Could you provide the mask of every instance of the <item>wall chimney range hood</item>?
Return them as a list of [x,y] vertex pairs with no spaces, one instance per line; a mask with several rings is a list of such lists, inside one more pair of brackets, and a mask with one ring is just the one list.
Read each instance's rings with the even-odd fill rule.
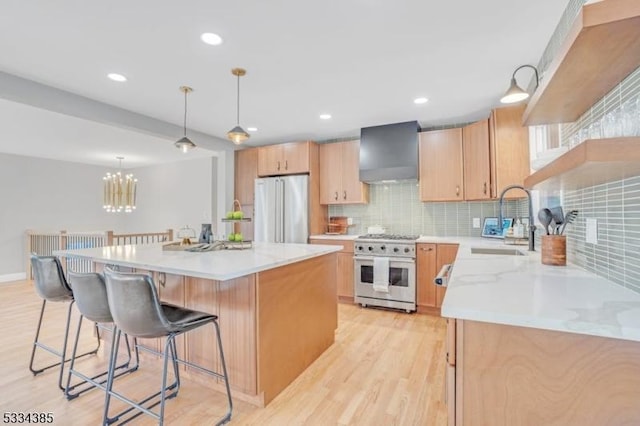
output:
[[418,178],[418,138],[419,126],[417,121],[411,121],[386,125],[362,128],[360,138],[359,177],[362,182],[376,182],[390,180],[405,180]]

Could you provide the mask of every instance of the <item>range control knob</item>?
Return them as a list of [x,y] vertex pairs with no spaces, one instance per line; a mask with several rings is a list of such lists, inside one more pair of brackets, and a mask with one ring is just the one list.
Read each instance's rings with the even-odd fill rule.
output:
[[408,247],[404,249],[405,254],[406,253],[409,253],[410,251],[410,247],[409,249]]
[[369,246],[368,249],[369,251],[373,251],[373,247],[371,246]]
[[386,248],[384,245],[380,247],[381,251],[384,251]]
[[363,246],[358,246],[357,250],[358,249],[360,251],[364,250],[363,249]]
[[400,249],[396,247],[393,249],[394,253],[397,253],[399,250]]

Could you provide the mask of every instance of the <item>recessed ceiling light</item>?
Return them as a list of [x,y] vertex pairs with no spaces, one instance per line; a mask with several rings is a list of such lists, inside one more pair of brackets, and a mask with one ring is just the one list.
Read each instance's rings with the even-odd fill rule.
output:
[[253,132],[259,131],[258,130],[258,128],[254,127],[248,127],[247,130]]
[[428,102],[428,99],[424,97],[419,97],[415,99],[414,98],[414,103],[417,104],[424,104]]
[[329,114],[322,114],[318,117],[321,119],[326,120],[331,119],[331,115]]
[[203,33],[201,36],[201,40],[205,43],[211,45],[218,45],[222,44],[223,40],[219,35],[212,33]]
[[110,73],[106,76],[110,79],[117,82],[123,82],[127,81],[127,78],[123,75],[116,73]]

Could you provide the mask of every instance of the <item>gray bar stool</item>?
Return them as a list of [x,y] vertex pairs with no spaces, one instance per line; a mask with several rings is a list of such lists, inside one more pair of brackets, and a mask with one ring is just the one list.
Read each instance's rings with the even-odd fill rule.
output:
[[[76,306],[80,312],[69,370],[65,390],[65,396],[70,400],[89,390],[97,387],[105,390],[108,371],[90,377],[75,369],[75,361],[83,318],[93,321],[96,325],[101,324],[113,323],[113,319],[109,308],[105,284],[102,275],[95,273],[79,273],[69,272],[69,280],[71,285]],[[113,376],[118,377],[136,371],[139,364],[139,357],[137,343],[134,338],[135,364],[129,368],[131,360],[131,350],[128,337],[125,336],[128,357],[124,363],[114,368],[118,370],[124,369]],[[116,334],[121,332],[113,325],[112,330],[112,345],[116,339]],[[83,380],[79,383],[71,385],[72,375]]]
[[[30,259],[34,275],[35,289],[38,294],[43,300],[30,360],[29,368],[32,373],[36,375],[56,366],[60,366],[58,385],[60,389],[64,391],[65,389],[62,385],[64,364],[71,360],[66,358],[66,351],[69,331],[71,312],[74,301],[72,289],[67,282],[62,267],[58,258],[51,256],[39,256],[32,254]],[[69,302],[63,342],[61,351],[46,345],[39,340],[42,323],[46,304],[48,302]],[[58,357],[61,361],[39,368],[33,367],[37,348],[42,349]],[[93,350],[78,356],[81,357],[97,353],[100,345],[99,335],[95,334],[98,336],[97,343],[97,347]]]
[[[153,280],[149,275],[140,274],[121,273],[106,269],[105,274],[108,302],[115,325],[127,335],[138,338],[151,338],[166,337],[163,359],[162,383],[159,391],[137,402],[113,390],[113,376],[114,368],[109,368],[104,411],[103,424],[111,424],[133,409],[140,410],[133,418],[144,413],[153,417],[162,425],[164,420],[164,407],[167,399],[177,396],[180,385],[178,363],[189,366],[224,380],[228,402],[228,411],[216,425],[227,423],[231,418],[233,405],[217,316],[171,305],[160,302]],[[177,358],[175,337],[212,322],[216,331],[217,343],[222,369],[221,374]],[[109,404],[112,396],[132,406],[111,418],[109,416]],[[173,365],[175,382],[167,387],[167,373],[169,357]],[[119,345],[119,336],[112,348],[110,365],[114,367]],[[159,412],[150,411],[159,404]],[[159,400],[153,401],[159,396]]]

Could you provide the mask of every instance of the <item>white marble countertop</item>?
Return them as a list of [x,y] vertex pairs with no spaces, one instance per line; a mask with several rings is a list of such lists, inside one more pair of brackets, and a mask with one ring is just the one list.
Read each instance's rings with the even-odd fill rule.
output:
[[314,239],[335,240],[347,240],[352,241],[358,238],[359,236],[360,235],[340,234],[339,235],[333,234],[320,234],[316,235],[313,235],[309,236],[309,239]]
[[169,273],[223,281],[301,261],[341,250],[342,246],[326,245],[259,243],[253,243],[253,248],[241,250],[219,250],[207,252],[163,251],[161,244],[113,246],[96,248],[57,251],[53,254],[61,256],[89,259],[97,262],[157,271]]
[[[461,238],[423,237],[420,242],[447,243],[456,243],[460,245],[441,310],[442,316],[446,317],[567,332],[636,341],[640,341],[640,294],[570,264],[565,267],[542,265],[539,252],[527,252],[528,247],[505,245],[502,241],[482,238]],[[520,250],[526,256],[516,256],[481,254],[471,254],[471,247],[489,247],[512,248]]]

